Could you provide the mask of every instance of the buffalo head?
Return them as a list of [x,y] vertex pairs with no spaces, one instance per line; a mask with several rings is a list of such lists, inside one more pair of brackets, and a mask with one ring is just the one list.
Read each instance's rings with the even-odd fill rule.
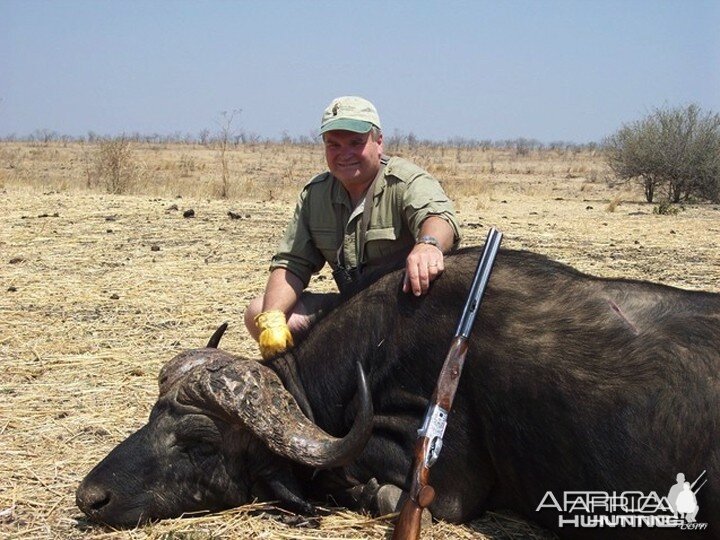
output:
[[207,348],[183,352],[164,366],[159,377],[159,398],[152,410],[148,423],[121,443],[86,476],[76,492],[77,506],[93,520],[115,526],[131,526],[151,520],[173,517],[189,512],[222,510],[258,500],[280,500],[287,508],[312,514],[312,507],[304,498],[294,472],[298,464],[317,469],[336,467],[350,461],[359,454],[370,436],[372,424],[372,407],[364,374],[358,366],[359,412],[349,433],[344,438],[334,438],[307,419],[274,371],[256,361],[232,356],[214,348],[220,337],[216,334]]

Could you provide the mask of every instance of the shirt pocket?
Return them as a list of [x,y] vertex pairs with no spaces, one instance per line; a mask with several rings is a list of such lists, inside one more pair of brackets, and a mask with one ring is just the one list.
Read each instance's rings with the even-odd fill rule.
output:
[[313,242],[318,250],[322,253],[323,257],[332,265],[334,265],[337,258],[338,240],[338,234],[337,230],[326,228],[311,229],[311,234]]
[[387,257],[398,251],[401,247],[397,241],[399,237],[399,232],[393,227],[386,227],[382,228],[373,228],[366,231],[366,262],[371,263],[380,258]]

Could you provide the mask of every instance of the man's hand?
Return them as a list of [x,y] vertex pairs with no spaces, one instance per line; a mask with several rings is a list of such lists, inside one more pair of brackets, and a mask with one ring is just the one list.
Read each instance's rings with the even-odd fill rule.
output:
[[255,317],[255,323],[260,333],[258,340],[261,356],[266,360],[284,351],[288,348],[294,346],[292,335],[288,327],[286,320],[285,313],[280,310],[272,310],[261,313]]
[[438,277],[444,270],[444,259],[442,251],[437,247],[431,244],[421,243],[415,245],[413,249],[406,259],[406,267],[403,285],[403,292],[408,292],[412,291],[415,296],[419,296],[428,292],[430,283]]

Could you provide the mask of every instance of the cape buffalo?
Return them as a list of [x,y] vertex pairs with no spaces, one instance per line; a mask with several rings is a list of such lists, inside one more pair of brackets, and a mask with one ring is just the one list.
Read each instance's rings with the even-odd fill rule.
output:
[[[470,342],[464,370],[438,460],[429,477],[438,495],[429,509],[435,517],[454,522],[472,520],[488,509],[511,509],[565,536],[653,536],[676,535],[679,528],[582,528],[582,524],[559,520],[608,514],[649,516],[654,509],[631,507],[632,492],[662,499],[653,514],[668,514],[666,493],[680,471],[691,481],[705,472],[707,483],[693,486],[705,535],[720,535],[720,294],[692,292],[646,282],[592,277],[531,252],[501,249]],[[341,504],[376,512],[391,510],[408,481],[414,443],[459,316],[478,258],[478,250],[464,250],[447,258],[446,269],[424,298],[401,293],[401,274],[392,272],[349,299],[320,321],[294,349],[265,363],[232,355],[211,347],[181,353],[164,367],[159,378],[160,394],[146,425],[123,442],[89,473],[77,490],[77,504],[92,519],[112,525],[130,525],[198,510],[218,510],[257,500],[277,500],[300,513],[314,511],[309,501],[330,497]],[[564,492],[606,492],[592,508],[568,507]],[[675,523],[691,526],[681,513]]]

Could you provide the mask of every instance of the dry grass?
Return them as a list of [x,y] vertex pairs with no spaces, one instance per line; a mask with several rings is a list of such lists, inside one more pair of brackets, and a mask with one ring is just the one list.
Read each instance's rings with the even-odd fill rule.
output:
[[[305,148],[294,146],[254,145],[228,149],[226,155],[229,179],[227,187],[223,181],[223,157],[220,150],[197,145],[154,145],[133,143],[129,146],[132,153],[133,175],[125,193],[161,197],[216,198],[225,188],[229,199],[246,198],[295,200],[297,185],[301,180],[294,177],[293,170],[288,164],[295,163],[295,169],[304,171],[319,170],[323,159],[320,147]],[[98,177],[97,162],[102,149],[102,144],[67,144],[31,145],[20,143],[0,143],[0,169],[6,172],[7,185],[23,189],[28,187],[45,191],[86,191],[90,185],[97,191],[102,191],[102,179]],[[283,149],[280,157],[277,149]]]
[[[513,150],[452,149],[445,147],[420,147],[413,149],[405,149],[395,154],[411,159],[441,179],[455,198],[481,194],[494,185],[523,191],[534,184],[534,178],[550,178],[553,186],[574,186],[579,190],[584,183],[595,183],[609,174],[600,157],[592,153],[536,151],[520,156]],[[268,144],[229,146],[225,153],[229,177],[227,188],[229,199],[242,199],[295,201],[299,186],[325,167],[322,146]],[[222,149],[196,145],[160,145],[131,143],[133,180],[126,193],[166,197],[176,196],[216,198],[225,187]],[[46,144],[0,143],[0,170],[6,170],[7,186],[32,187],[46,191],[68,191],[87,190],[89,186],[99,188],[97,162],[105,149],[102,143],[50,143]]]
[[[316,528],[288,523],[266,506],[251,506],[218,515],[168,521],[130,531],[110,531],[87,524],[74,504],[74,490],[85,473],[118,442],[143,424],[156,397],[155,378],[162,364],[180,350],[203,345],[218,324],[228,320],[232,326],[222,345],[229,351],[255,356],[256,348],[242,327],[242,307],[264,287],[268,260],[288,218],[299,186],[323,165],[320,150],[288,146],[244,148],[228,155],[234,191],[228,200],[211,199],[221,177],[217,153],[201,147],[134,148],[134,153],[150,174],[131,196],[109,195],[87,190],[85,156],[89,149],[80,145],[38,147],[3,143],[0,148],[0,238],[0,538],[86,538],[179,539],[232,538],[385,538],[390,530],[388,521],[340,511],[321,518]],[[604,210],[619,195],[616,190],[583,176],[602,168],[594,156],[473,154],[463,149],[459,160],[451,149],[433,149],[412,157],[437,173],[455,198],[464,227],[466,245],[482,242],[489,224],[506,232],[505,246],[533,249],[595,274],[650,279],[680,286],[719,291],[720,208],[707,205],[691,206],[676,216],[656,216],[640,195],[624,194],[612,213]],[[524,538],[542,534],[513,518],[490,513],[484,520],[460,527],[437,523],[424,532],[424,538]],[[327,273],[314,280],[313,287],[328,287]],[[183,219],[182,212],[194,208],[196,218]],[[228,210],[242,217],[230,220]]]

